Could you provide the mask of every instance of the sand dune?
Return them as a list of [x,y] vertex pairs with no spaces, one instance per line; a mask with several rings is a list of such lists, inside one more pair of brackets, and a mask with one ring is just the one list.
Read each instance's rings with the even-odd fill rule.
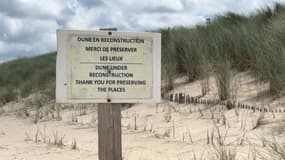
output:
[[[284,133],[284,113],[271,113],[253,112],[249,110],[241,109],[236,109],[226,110],[224,105],[207,106],[200,104],[179,104],[165,100],[159,104],[137,104],[129,108],[122,109],[122,130],[123,160],[173,160],[196,159],[210,159],[215,156],[217,150],[214,146],[224,147],[236,151],[237,155],[237,159],[253,159],[255,155],[259,158],[258,153],[266,155],[267,153],[266,147],[264,147],[265,139],[272,140],[274,136],[279,138],[278,141],[282,140],[285,136],[280,133]],[[38,124],[33,124],[32,117],[34,112],[32,109],[28,111],[31,115],[24,118],[21,113],[21,109],[24,105],[20,103],[13,102],[2,107],[2,113],[0,117],[0,159],[27,160],[45,160],[49,159],[72,160],[80,159],[85,160],[98,159],[97,108],[91,105],[79,110],[72,107],[65,107],[61,112],[62,120],[58,120],[49,118],[42,118]],[[232,84],[235,84],[235,94],[238,101],[249,104],[260,105],[268,105],[271,107],[283,107],[285,102],[285,97],[271,97],[267,92],[268,88],[268,84],[253,77],[250,72],[243,72],[237,74],[232,80]],[[201,95],[201,81],[196,81],[192,83],[183,83],[183,79],[179,78],[176,89],[171,93],[181,93],[181,92],[195,96]],[[213,77],[209,79],[210,89],[210,93],[200,98],[205,99],[212,99],[217,98],[217,89]],[[62,145],[55,144],[56,137],[60,140],[62,137]],[[76,140],[76,146],[73,144]]]

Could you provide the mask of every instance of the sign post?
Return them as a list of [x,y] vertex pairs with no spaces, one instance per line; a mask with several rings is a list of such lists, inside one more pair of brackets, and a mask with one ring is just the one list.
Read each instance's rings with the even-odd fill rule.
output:
[[[107,99],[108,103],[102,103],[98,105],[98,144],[99,160],[122,160],[122,148],[121,137],[122,139],[121,132],[121,105],[119,104],[114,104],[110,103],[111,99]],[[113,29],[101,29],[99,30],[112,31],[117,31],[116,27]]]
[[98,105],[98,142],[99,160],[122,160],[122,153],[121,132],[121,105],[119,104],[103,103]]
[[155,103],[160,102],[161,94],[160,88],[161,78],[161,35],[157,33],[121,32],[106,30],[96,31],[57,30],[58,49],[57,60],[56,83],[56,103],[99,103],[98,110],[98,132],[99,160],[122,160],[121,130],[121,120],[120,103]]

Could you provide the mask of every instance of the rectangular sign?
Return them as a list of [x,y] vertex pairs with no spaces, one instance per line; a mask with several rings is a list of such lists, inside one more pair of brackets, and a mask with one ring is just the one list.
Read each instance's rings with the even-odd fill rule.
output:
[[161,75],[161,35],[158,33],[142,33],[128,32],[106,31],[86,31],[64,30],[57,30],[57,41],[58,45],[57,60],[56,83],[56,99],[57,103],[142,103],[152,103],[159,102],[161,95],[160,91]]

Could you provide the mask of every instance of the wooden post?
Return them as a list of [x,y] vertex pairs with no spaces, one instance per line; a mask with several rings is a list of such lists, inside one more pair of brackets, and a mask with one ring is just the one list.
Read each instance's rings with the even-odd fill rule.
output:
[[121,104],[103,103],[105,104],[99,104],[98,107],[98,144],[99,160],[122,160],[122,153],[121,132]]
[[[98,146],[99,160],[122,160],[122,153],[121,132],[121,104],[103,103],[98,105]],[[112,34],[111,31],[117,31],[117,28],[101,28],[98,30],[105,31],[110,31],[109,34],[110,35]],[[108,99],[107,101],[109,102],[112,100]]]

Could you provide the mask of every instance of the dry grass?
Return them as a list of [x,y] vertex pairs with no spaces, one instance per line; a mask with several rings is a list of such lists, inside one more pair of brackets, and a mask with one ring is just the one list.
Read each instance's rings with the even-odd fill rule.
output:
[[[55,146],[61,148],[65,147],[64,141],[65,135],[59,135],[58,131],[54,131],[52,135],[52,138],[46,136],[46,128],[44,125],[43,132],[38,126],[35,133],[34,138],[31,138],[30,134],[26,132],[25,131],[26,139],[25,137],[24,141],[33,141],[34,143],[38,143],[42,142],[42,143]],[[78,149],[77,142],[75,138],[72,141],[71,145],[71,149]]]
[[264,112],[260,112],[262,113],[259,113],[259,115],[256,119],[252,121],[252,130],[256,129],[262,125],[262,121],[264,118]]
[[24,141],[33,141],[33,140],[27,132],[25,132],[26,138],[25,137]]
[[191,145],[192,144],[194,143],[189,129],[187,129],[187,131]]
[[173,137],[175,140],[175,128],[174,119],[172,122],[172,127]]
[[221,131],[220,130],[220,129],[215,122],[214,120],[213,122],[213,126],[210,139],[210,141],[211,139],[210,144],[214,144],[212,145],[216,144],[214,142],[215,139],[216,141],[219,146],[223,146],[225,143],[227,136],[229,128],[226,129],[223,135]]
[[166,129],[163,135],[163,137],[166,137],[170,138],[170,129]]
[[78,148],[76,139],[75,138],[72,140],[71,149],[73,150],[77,150]]
[[135,112],[134,119],[134,130],[138,130],[137,119],[138,118],[138,114],[136,113]]
[[65,135],[61,136],[59,136],[58,131],[55,131],[53,134],[53,136],[54,140],[53,138],[53,143],[56,147],[57,146],[61,148],[64,146],[65,146],[63,142],[63,138],[64,140]]
[[224,147],[218,147],[214,146],[215,153],[213,159],[214,160],[235,160],[237,159],[237,155],[235,150],[233,149],[228,148]]
[[208,78],[201,80],[200,84],[202,93],[202,96],[204,96],[208,94],[210,90],[209,83],[209,78]]
[[171,114],[171,108],[168,106],[167,105],[166,111],[164,117],[165,122],[169,123],[170,122],[172,117]]
[[267,153],[258,153],[259,157],[263,160],[284,160],[285,158],[285,142],[282,140],[276,140],[276,139],[273,141],[265,140],[265,143],[264,141],[267,151]]

